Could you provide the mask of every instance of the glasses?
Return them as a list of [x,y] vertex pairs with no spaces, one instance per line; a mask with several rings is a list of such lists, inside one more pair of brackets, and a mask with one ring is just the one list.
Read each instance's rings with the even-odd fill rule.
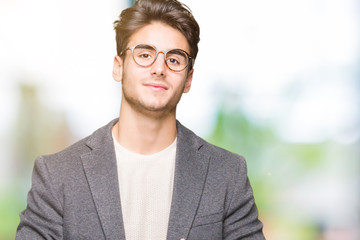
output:
[[173,49],[166,51],[162,51],[164,50],[159,51],[153,46],[145,44],[139,44],[133,47],[129,47],[125,50],[131,50],[133,58],[136,64],[143,67],[148,67],[152,65],[156,61],[158,54],[162,52],[164,55],[164,59],[166,64],[169,69],[175,72],[179,72],[185,69],[190,63],[192,59],[188,53],[183,50],[179,49]]

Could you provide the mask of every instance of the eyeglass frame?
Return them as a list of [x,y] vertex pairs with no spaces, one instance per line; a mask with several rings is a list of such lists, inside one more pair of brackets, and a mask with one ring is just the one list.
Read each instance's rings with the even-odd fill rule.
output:
[[[142,67],[149,67],[153,65],[157,59],[159,53],[163,53],[164,55],[164,62],[168,69],[174,72],[180,72],[184,70],[188,67],[191,66],[192,69],[193,65],[193,59],[189,53],[188,53],[184,50],[178,48],[170,49],[166,51],[162,50],[158,50],[155,46],[148,44],[141,43],[134,46],[128,47],[123,51],[122,51],[120,55],[122,55],[126,52],[124,51],[130,50],[132,54],[133,59],[136,64]],[[144,45],[152,47],[156,52],[156,55],[152,63],[146,66],[142,65],[139,64],[135,59],[134,53],[134,49],[140,45]],[[186,59],[188,60],[186,65],[183,69],[179,70],[175,70],[170,68],[166,60],[166,54],[171,51],[173,51],[174,50],[178,50],[185,53],[188,58]]]

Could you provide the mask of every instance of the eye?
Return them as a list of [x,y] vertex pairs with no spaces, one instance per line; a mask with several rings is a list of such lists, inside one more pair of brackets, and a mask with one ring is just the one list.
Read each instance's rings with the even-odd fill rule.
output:
[[167,61],[173,65],[177,65],[181,63],[176,59],[174,58],[168,58]]
[[141,45],[136,46],[133,52],[135,57],[139,59],[149,59],[154,58],[156,54],[156,50],[152,47],[148,45],[141,44]]
[[150,54],[146,53],[142,53],[141,55],[140,53],[138,57],[143,58],[150,58],[151,57]]
[[173,66],[181,66],[186,65],[187,60],[187,56],[186,55],[183,51],[178,49],[175,49],[168,52],[166,58],[167,56],[166,62],[167,60],[167,63]]
[[153,55],[149,52],[146,52],[144,51],[139,53],[138,52],[137,57],[142,58],[151,58],[152,56]]

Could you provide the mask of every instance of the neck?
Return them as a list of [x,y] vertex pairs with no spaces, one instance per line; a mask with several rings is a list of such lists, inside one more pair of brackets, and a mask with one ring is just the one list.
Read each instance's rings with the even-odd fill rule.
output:
[[150,114],[145,114],[135,111],[131,108],[128,108],[121,105],[119,120],[113,128],[113,134],[120,145],[133,152],[146,155],[156,153],[164,149],[173,143],[177,135],[176,122],[176,117],[175,112],[173,113],[164,114],[155,116]]

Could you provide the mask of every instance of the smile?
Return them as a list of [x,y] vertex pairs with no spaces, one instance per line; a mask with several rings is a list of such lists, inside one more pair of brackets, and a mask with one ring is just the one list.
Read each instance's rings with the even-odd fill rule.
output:
[[143,85],[147,87],[148,87],[155,91],[164,91],[168,89],[165,85],[157,83],[147,83]]

